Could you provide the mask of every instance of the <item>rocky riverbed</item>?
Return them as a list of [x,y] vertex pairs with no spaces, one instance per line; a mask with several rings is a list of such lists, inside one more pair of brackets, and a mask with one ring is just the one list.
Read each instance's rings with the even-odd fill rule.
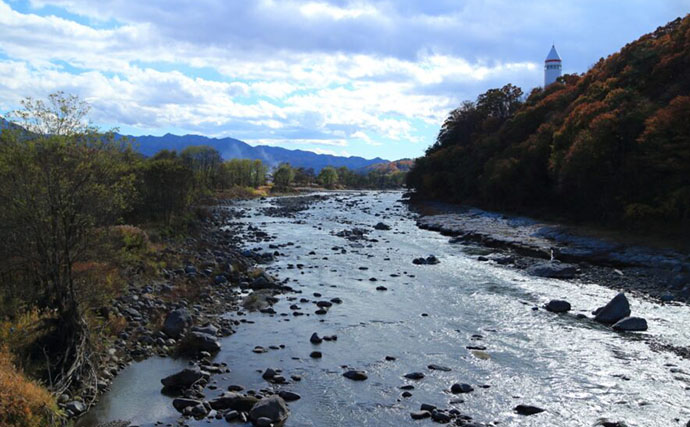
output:
[[[122,425],[186,424],[319,426],[416,425],[430,421],[458,425],[573,425],[684,426],[690,418],[690,364],[681,354],[690,343],[690,333],[683,325],[690,321],[687,306],[678,302],[660,302],[643,290],[635,291],[606,277],[630,277],[630,271],[647,266],[602,263],[569,258],[558,261],[563,252],[550,241],[548,256],[481,239],[466,238],[454,228],[454,241],[436,232],[417,228],[426,221],[402,203],[398,192],[353,192],[240,202],[222,208],[226,215],[214,217],[211,233],[228,248],[241,245],[243,249],[231,252],[245,267],[216,274],[225,256],[206,251],[173,274],[186,275],[189,265],[208,282],[215,305],[165,302],[160,330],[147,332],[155,342],[138,344],[155,356],[128,366],[112,382],[100,403],[80,422],[84,427],[123,420]],[[185,358],[156,357],[172,353],[161,345],[172,338],[181,324],[180,340],[190,343]],[[253,265],[261,265],[267,272],[252,272]],[[214,259],[215,266],[205,267],[202,260]]]

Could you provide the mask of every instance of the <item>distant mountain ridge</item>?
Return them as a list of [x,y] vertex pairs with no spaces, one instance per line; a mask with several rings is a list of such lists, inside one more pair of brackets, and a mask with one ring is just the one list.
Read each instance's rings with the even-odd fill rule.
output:
[[343,166],[353,169],[365,168],[370,165],[381,163],[388,163],[388,160],[378,158],[370,159],[354,156],[347,157],[324,154],[319,154],[303,150],[290,150],[285,148],[262,145],[252,146],[240,140],[228,137],[224,138],[211,138],[199,135],[186,135],[182,136],[170,134],[160,136],[126,136],[134,141],[135,148],[144,155],[151,156],[163,149],[175,150],[180,151],[189,146],[200,145],[206,145],[215,148],[225,160],[234,158],[257,159],[262,161],[270,166],[276,166],[281,163],[288,162],[294,167],[314,168],[316,172],[327,166],[339,167]]

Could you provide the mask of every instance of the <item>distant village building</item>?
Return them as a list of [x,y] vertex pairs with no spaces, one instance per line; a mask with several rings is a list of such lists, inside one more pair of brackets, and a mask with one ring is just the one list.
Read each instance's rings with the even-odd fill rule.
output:
[[544,73],[544,86],[545,88],[556,81],[560,77],[562,73],[562,62],[560,57],[556,49],[554,44],[552,47],[546,58],[545,62]]

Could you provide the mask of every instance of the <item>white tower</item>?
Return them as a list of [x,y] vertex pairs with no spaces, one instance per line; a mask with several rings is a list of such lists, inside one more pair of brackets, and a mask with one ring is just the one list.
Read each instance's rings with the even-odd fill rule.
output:
[[545,62],[544,73],[544,86],[545,88],[556,81],[557,78],[561,76],[562,72],[562,63],[561,59],[556,50],[553,44],[552,47],[546,58]]

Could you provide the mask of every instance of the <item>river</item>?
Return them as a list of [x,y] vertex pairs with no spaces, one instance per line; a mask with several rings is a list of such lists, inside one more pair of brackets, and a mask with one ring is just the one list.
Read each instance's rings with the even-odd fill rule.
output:
[[[245,209],[251,214],[239,221],[256,226],[270,234],[281,255],[267,269],[302,293],[286,295],[275,305],[276,315],[252,313],[236,318],[249,320],[224,341],[215,361],[228,363],[232,373],[215,376],[206,394],[210,399],[234,383],[251,390],[277,386],[298,393],[303,398],[289,404],[291,413],[286,426],[378,426],[427,425],[430,421],[413,421],[409,415],[424,403],[457,410],[479,422],[526,426],[591,426],[602,418],[625,422],[630,426],[684,426],[690,417],[690,363],[672,353],[651,351],[649,339],[676,345],[690,345],[690,312],[686,305],[660,305],[638,296],[630,296],[633,314],[647,318],[650,327],[647,333],[619,333],[576,315],[589,313],[612,298],[617,292],[595,284],[529,277],[520,271],[476,260],[483,248],[448,243],[448,238],[416,227],[414,216],[400,200],[401,192],[363,192],[334,195],[289,218],[264,215],[263,209],[272,205],[272,199],[243,202],[232,207]],[[79,424],[85,426],[118,419],[131,420],[134,424],[174,423],[179,418],[169,398],[160,394],[160,379],[187,364],[184,360],[150,359],[127,367],[114,381],[111,389]],[[282,369],[286,377],[299,374],[303,380],[280,386],[269,385],[260,375],[268,367]],[[554,314],[538,308],[552,298],[567,299],[574,308],[569,314]],[[357,227],[368,230],[367,240],[352,242],[334,234]],[[342,298],[323,316],[315,315],[314,299]],[[341,376],[346,366],[367,371],[368,380],[356,383]],[[518,403],[538,406],[546,412],[526,417],[512,411]],[[454,382],[471,384],[475,391],[454,396],[447,390]],[[314,345],[308,341],[312,333],[337,336],[337,340]],[[433,254],[441,261],[435,265],[413,265],[412,259]],[[224,420],[190,421],[189,425],[228,425]],[[295,317],[289,307],[296,302],[308,316]],[[256,345],[279,348],[259,355],[251,351]],[[404,379],[405,374],[417,371],[426,375],[418,381]],[[403,384],[413,384],[412,397],[401,397]],[[372,229],[379,220],[391,226],[389,231]],[[314,349],[323,352],[321,360],[308,357]],[[447,367],[450,371],[427,369],[430,363]],[[269,242],[247,246],[268,251]],[[484,352],[474,353],[466,346],[485,347]]]

